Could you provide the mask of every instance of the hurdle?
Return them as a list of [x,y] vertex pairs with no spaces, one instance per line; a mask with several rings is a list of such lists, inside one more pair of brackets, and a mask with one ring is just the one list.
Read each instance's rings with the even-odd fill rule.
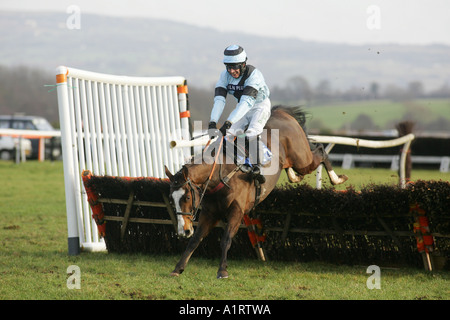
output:
[[86,169],[96,175],[106,175],[120,177],[143,177],[164,178],[164,163],[172,172],[176,172],[191,154],[191,147],[171,149],[169,141],[174,140],[190,140],[190,129],[187,81],[183,76],[163,77],[134,77],[104,74],[61,66],[56,69],[56,80],[63,158],[68,234],[68,255],[78,255],[81,250],[90,251],[106,251],[105,241],[99,236],[82,182],[81,173]]

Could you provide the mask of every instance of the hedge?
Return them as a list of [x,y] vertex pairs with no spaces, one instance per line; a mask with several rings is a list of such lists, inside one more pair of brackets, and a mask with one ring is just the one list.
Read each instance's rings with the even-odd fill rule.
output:
[[[251,217],[260,219],[265,240],[262,245],[269,260],[304,261],[325,261],[335,263],[355,264],[402,265],[422,266],[422,261],[418,252],[413,227],[416,217],[410,210],[410,205],[417,205],[425,211],[430,224],[431,231],[435,236],[434,253],[450,257],[450,183],[445,181],[418,181],[408,184],[406,189],[390,185],[368,185],[358,192],[351,187],[343,192],[336,191],[330,187],[319,190],[309,186],[300,184],[278,187],[251,213]],[[120,232],[122,221],[107,221],[105,240],[108,251],[125,253],[138,252],[150,254],[166,254],[181,253],[185,248],[188,240],[178,239],[173,224],[128,223],[126,235],[121,241]],[[169,180],[149,178],[125,179],[114,177],[94,176],[87,183],[102,199],[127,199],[133,189],[135,201],[146,201],[164,203],[164,196],[169,194]],[[235,237],[229,253],[230,260],[257,256],[249,240],[246,228],[241,228]],[[220,244],[221,228],[215,228],[193,255],[212,258],[220,258]],[[144,218],[170,220],[167,208],[159,207],[133,206],[129,218]],[[106,216],[124,217],[124,204],[103,203],[103,208]]]

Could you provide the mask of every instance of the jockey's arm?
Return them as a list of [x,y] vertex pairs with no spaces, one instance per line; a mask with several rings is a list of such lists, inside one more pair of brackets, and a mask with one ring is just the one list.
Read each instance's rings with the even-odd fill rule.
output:
[[223,112],[224,108],[226,104],[226,100],[227,92],[226,88],[227,84],[226,71],[222,73],[218,81],[215,88],[214,102],[210,117],[210,122],[214,122],[217,123]]
[[214,98],[214,104],[211,113],[210,118],[210,122],[214,122],[217,123],[223,112],[226,102],[226,100],[224,96],[220,95],[216,95]]
[[255,97],[248,95],[242,95],[240,101],[237,105],[235,109],[232,111],[227,120],[232,123],[234,123],[241,119],[254,105],[256,100],[255,101]]

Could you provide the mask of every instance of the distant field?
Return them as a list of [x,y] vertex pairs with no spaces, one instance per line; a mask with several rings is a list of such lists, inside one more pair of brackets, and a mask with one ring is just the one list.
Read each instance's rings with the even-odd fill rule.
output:
[[332,130],[342,129],[345,125],[353,122],[361,113],[370,116],[375,125],[382,129],[395,129],[394,124],[411,118],[415,121],[426,124],[440,118],[444,118],[450,121],[450,100],[440,99],[423,99],[409,102],[396,102],[385,100],[380,100],[345,102],[327,105],[310,107],[305,109],[311,116],[308,128],[312,129],[320,123],[326,128]]

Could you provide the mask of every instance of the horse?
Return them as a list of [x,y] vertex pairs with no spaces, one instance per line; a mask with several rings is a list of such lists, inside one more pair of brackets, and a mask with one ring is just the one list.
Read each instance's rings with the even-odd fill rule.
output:
[[[225,160],[227,155],[217,149],[215,153],[215,161],[189,161],[174,175],[165,166],[165,172],[170,181],[170,197],[176,209],[178,227],[177,234],[182,237],[191,237],[183,254],[170,275],[179,276],[184,270],[192,254],[201,242],[221,219],[226,223],[220,244],[222,253],[216,278],[228,278],[227,253],[232,243],[232,239],[238,230],[244,215],[247,214],[273,190],[284,168],[287,172],[288,180],[293,183],[300,182],[304,176],[314,171],[319,165],[323,163],[333,185],[344,183],[348,177],[344,175],[338,175],[334,172],[323,145],[310,145],[304,130],[305,114],[300,107],[274,106],[271,111],[271,115],[264,128],[267,134],[263,141],[272,152],[272,162],[277,166],[266,175],[264,166],[262,171],[266,179],[265,183],[261,183],[259,191],[251,174],[242,172],[234,161],[223,161],[218,164],[219,160]],[[193,229],[193,223],[201,204],[201,209],[196,230]],[[272,136],[278,133],[277,147],[272,141]]]

